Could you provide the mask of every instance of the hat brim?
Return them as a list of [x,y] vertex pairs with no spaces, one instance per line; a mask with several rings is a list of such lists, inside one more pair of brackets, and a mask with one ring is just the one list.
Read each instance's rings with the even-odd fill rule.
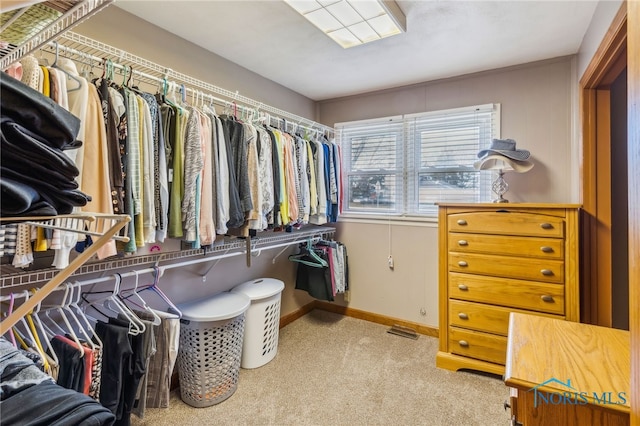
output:
[[[479,160],[474,163],[474,169],[481,170],[501,169],[505,170],[509,167],[519,173],[523,173],[532,169],[534,165],[533,162],[526,160],[520,161],[511,159],[501,155],[494,154],[492,155],[488,155]],[[507,167],[504,166],[506,162]]]
[[500,150],[486,149],[480,151],[477,156],[481,159],[485,156],[495,154],[507,157],[514,160],[521,161],[527,160],[531,153],[527,150]]

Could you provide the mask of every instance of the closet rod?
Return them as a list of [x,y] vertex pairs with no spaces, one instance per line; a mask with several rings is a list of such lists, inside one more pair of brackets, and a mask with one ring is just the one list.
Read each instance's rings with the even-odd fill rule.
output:
[[[133,271],[119,273],[121,278],[125,278],[145,274],[152,273],[156,271],[162,275],[166,270],[198,264],[237,256],[245,254],[245,250],[204,257],[156,267],[151,267]],[[259,248],[257,247],[251,249],[251,253],[256,253],[260,254],[263,250],[295,245],[310,240],[306,237],[305,239],[292,241]],[[79,286],[83,286],[97,284],[114,280],[115,275],[110,275],[86,280],[79,280],[74,282]],[[10,295],[0,296],[0,301],[5,301],[10,300]],[[316,236],[310,238],[317,241],[322,236]],[[55,291],[63,290],[63,287],[58,287]],[[15,297],[21,293],[16,293]]]
[[228,99],[244,104],[262,111],[282,117],[299,125],[320,129],[333,135],[334,129],[304,117],[267,105],[262,102],[241,95],[237,92],[233,92],[208,83],[137,56],[125,51],[68,30],[57,39],[60,43],[80,51],[103,57],[107,57],[115,62],[132,66],[136,69],[141,70],[158,78],[166,78],[196,89],[223,96]]
[[[56,56],[56,61],[59,51],[61,50],[68,54],[77,56],[80,62],[98,68],[105,65],[105,59],[61,44],[57,40],[47,43],[47,47],[51,49]],[[211,102],[227,108],[235,107],[251,114],[259,114],[261,106],[253,107],[249,107],[241,104],[237,105],[235,101],[231,101],[216,97],[204,91],[185,86],[185,92],[191,92],[191,95],[185,93],[185,96],[195,97],[197,99],[201,97],[205,98]],[[135,75],[142,78],[149,84],[168,84],[175,87],[177,83],[168,80],[164,77],[157,77],[131,67],[117,63],[112,61],[112,66],[120,71],[123,75],[130,72]],[[276,116],[272,117],[268,115],[268,124],[271,125],[270,120],[273,119],[277,122],[283,122],[284,125],[290,124],[296,127],[301,127],[313,131],[324,130],[290,121]],[[87,64],[86,60],[92,61]],[[268,114],[264,110],[263,114]]]
[[[47,44],[47,47],[53,50],[58,49],[62,50],[66,53],[72,55],[76,55],[80,61],[85,60],[91,60],[90,66],[98,68],[105,65],[104,58],[87,53],[61,44],[56,41],[52,41]],[[157,83],[159,84],[164,82],[171,83],[172,82],[160,77],[155,76],[125,65],[112,61],[112,65],[123,72],[131,73],[143,78],[149,82]],[[185,87],[186,91],[191,91],[192,95],[198,96],[202,95],[206,96],[209,100],[217,101],[222,105],[230,105],[232,101],[225,100],[214,96],[209,93],[198,91],[190,87]],[[238,107],[249,111],[249,108],[239,104]],[[256,110],[252,108],[251,110]]]

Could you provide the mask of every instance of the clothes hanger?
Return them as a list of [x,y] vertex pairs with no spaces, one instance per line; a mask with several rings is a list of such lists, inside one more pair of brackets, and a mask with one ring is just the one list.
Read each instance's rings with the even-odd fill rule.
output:
[[95,329],[89,320],[84,311],[80,308],[79,304],[81,297],[81,286],[77,283],[69,285],[72,290],[76,289],[75,294],[75,298],[72,297],[72,299],[68,306],[76,310],[76,312],[86,325],[86,329],[91,332],[92,340],[99,348],[103,348],[103,344]]
[[51,67],[61,72],[67,76],[68,80],[74,81],[76,83],[76,87],[69,88],[68,82],[67,85],[67,92],[71,92],[79,90],[82,86],[82,82],[79,77],[75,76],[71,74],[67,71],[61,68],[57,64],[59,57],[59,45],[57,41],[54,41],[55,47],[55,56],[54,61]]
[[71,338],[76,344],[81,357],[85,356],[84,355],[84,351],[81,343],[67,316],[64,311],[63,306],[67,299],[68,295],[68,288],[65,288],[62,302],[58,305],[54,306],[53,309],[58,312],[60,316],[67,328],[67,332],[62,334],[65,335],[71,336]]
[[87,331],[84,325],[79,321],[78,317],[70,307],[72,301],[74,288],[68,283],[66,284],[69,294],[62,307],[71,317],[74,321],[78,329],[86,342],[86,344],[90,346],[94,352],[97,348],[92,340],[90,335]]
[[157,294],[168,306],[168,312],[176,315],[181,318],[182,317],[182,313],[173,303],[162,291],[157,285],[159,282],[160,274],[160,270],[158,266],[154,266],[154,274],[153,272],[154,280],[151,285],[141,288],[139,292],[146,290],[150,290]]
[[[129,324],[129,334],[136,335],[145,331],[145,326],[139,318],[121,301],[117,295],[120,291],[121,275],[116,273],[114,275],[115,281],[113,290],[109,291],[89,292],[83,292],[81,296],[84,302],[105,317],[110,318],[105,313],[98,309],[95,305],[102,303],[103,306],[117,315],[122,315]],[[95,300],[91,301],[87,299],[88,295],[104,294],[108,292],[108,296]]]
[[301,247],[301,252],[297,254],[291,255],[287,258],[291,261],[304,264],[308,266],[319,268],[324,268],[328,267],[328,263],[323,259],[315,252],[310,239],[306,242],[306,247]]
[[46,354],[45,348],[41,341],[40,337],[37,330],[32,316],[33,309],[25,315],[25,319],[29,327],[29,329],[34,340],[35,348],[40,355],[43,360],[43,366],[46,372],[50,372],[51,370]]
[[[52,333],[49,329],[45,327],[39,316],[40,311],[42,302],[41,301],[33,308],[33,317],[43,337],[46,342],[49,352],[45,351],[45,354],[51,356],[52,360],[55,364],[55,365],[59,365],[60,363],[56,353],[50,345],[50,341],[55,335],[55,333]],[[36,289],[30,289],[31,293],[34,294],[36,293]]]
[[[15,297],[14,293],[10,293],[10,302],[7,315],[11,315],[13,312],[14,303]],[[10,328],[9,330],[10,340],[13,345],[13,346],[17,348],[17,345],[14,334],[13,335],[13,330]]]
[[[142,333],[146,330],[146,326],[124,303],[119,296],[121,281],[121,274],[116,274],[116,281],[112,294],[105,300],[105,306],[117,314],[122,314],[129,322],[129,333],[135,335]],[[113,305],[112,305],[108,302],[113,302]]]
[[[31,312],[20,318],[19,322],[13,327],[14,334],[17,341],[24,350],[37,353],[41,360],[44,368],[46,372],[52,371],[48,361],[36,330],[33,321],[30,317]],[[25,301],[29,299],[29,292],[25,290],[26,291],[20,292],[25,296]],[[17,329],[17,324],[21,324],[24,328],[24,330]]]
[[[130,291],[132,292],[129,296],[123,297],[121,293],[124,302],[126,300],[134,304],[142,309],[146,312],[153,316],[152,325],[161,325],[161,319],[154,310],[150,308],[145,300],[140,296],[138,292],[139,280],[139,276],[138,271],[133,271],[135,276],[135,284],[134,288]],[[131,300],[132,296],[135,300]],[[135,302],[138,300],[139,304]]]

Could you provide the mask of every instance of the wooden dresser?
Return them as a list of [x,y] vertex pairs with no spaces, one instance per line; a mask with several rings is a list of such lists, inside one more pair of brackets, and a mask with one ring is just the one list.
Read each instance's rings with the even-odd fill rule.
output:
[[510,405],[513,425],[534,426],[560,425],[565,426],[597,425],[602,426],[628,426],[630,422],[631,375],[630,364],[630,334],[626,331],[523,314],[513,313],[510,320],[505,383],[512,389]]
[[578,205],[517,203],[501,204],[488,203],[474,204],[447,204],[439,204],[439,350],[436,361],[438,367],[454,370],[463,368],[503,374],[506,357],[509,312],[528,313],[579,322],[579,288]]

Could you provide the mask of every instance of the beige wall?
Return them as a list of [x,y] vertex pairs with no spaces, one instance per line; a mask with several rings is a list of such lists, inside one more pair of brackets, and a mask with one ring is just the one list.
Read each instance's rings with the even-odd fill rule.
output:
[[[110,6],[73,30],[88,37],[121,49],[133,54],[227,90],[237,91],[242,95],[295,114],[314,119],[316,112],[315,102],[295,92],[172,34],[116,7]],[[244,256],[220,260],[208,274],[205,282],[201,275],[215,262],[182,267],[178,269],[168,269],[160,282],[161,289],[177,304],[227,290],[237,284],[260,277],[271,277],[283,280],[286,286],[282,296],[281,314],[286,315],[313,301],[305,292],[295,289],[295,267],[287,259],[288,252],[281,254],[273,264],[272,259],[281,249],[262,251],[261,256],[252,258],[252,266],[247,268]],[[179,245],[168,243],[166,249],[175,250]],[[146,283],[149,277],[141,277]]]
[[[489,103],[501,103],[501,136],[517,140],[517,146],[531,150],[535,167],[528,173],[520,175],[511,173],[506,176],[510,189],[506,196],[513,202],[575,202],[573,183],[577,181],[577,153],[574,147],[575,67],[574,56],[555,59],[452,79],[431,82],[356,96],[320,102],[320,121],[325,124]],[[421,222],[392,222],[391,229],[395,268],[392,272],[387,265],[389,224],[387,220],[363,221],[348,219],[340,224],[338,236],[349,249],[351,293],[350,307],[438,327],[438,287],[438,253],[437,224]]]
[[530,149],[535,166],[530,172],[520,175],[512,173],[506,176],[511,189],[506,196],[512,201],[529,202],[575,202],[571,186],[579,172],[573,163],[578,154],[571,149],[573,134],[573,114],[574,100],[571,87],[574,80],[573,57],[564,57],[557,59],[451,79],[432,82],[362,95],[320,102],[320,121],[330,125],[340,122],[468,106],[477,104],[500,103],[502,108],[501,137],[515,139],[518,147]]
[[[219,87],[239,94],[274,107],[314,120],[315,116],[315,102],[289,89],[191,43],[112,5],[77,27],[73,31],[141,57]],[[115,27],[114,22],[119,23]]]
[[[579,158],[577,152],[577,69],[582,67],[592,48],[586,46],[577,66],[576,57],[566,57],[466,76],[316,103],[294,92],[147,23],[117,8],[110,7],[78,27],[76,31],[224,88],[329,125],[339,122],[497,102],[502,105],[502,137],[515,139],[519,147],[531,150],[536,165],[531,172],[521,175],[510,173],[507,178],[511,188],[507,197],[513,201],[548,202],[576,202]],[[349,251],[351,295],[348,305],[354,308],[437,327],[437,258],[437,225],[433,222],[343,221],[338,224],[337,238],[345,243]],[[286,282],[282,306],[283,316],[312,301],[305,293],[294,289],[296,271],[284,253],[272,264],[274,253],[264,252],[248,269],[241,257],[222,260],[213,268],[205,283],[200,276],[210,265],[199,265],[168,271],[162,282],[163,288],[178,302],[225,290],[240,282],[263,276],[273,276]],[[396,268],[392,272],[387,265],[387,255],[392,252]],[[608,4],[597,7],[607,16],[613,8]],[[119,22],[120,31],[113,31],[113,22]],[[340,298],[336,303],[347,304]]]
[[578,78],[581,78],[599,46],[613,19],[619,10],[622,3],[622,0],[608,0],[599,2],[588,29],[584,37],[577,56],[578,60],[577,72]]

